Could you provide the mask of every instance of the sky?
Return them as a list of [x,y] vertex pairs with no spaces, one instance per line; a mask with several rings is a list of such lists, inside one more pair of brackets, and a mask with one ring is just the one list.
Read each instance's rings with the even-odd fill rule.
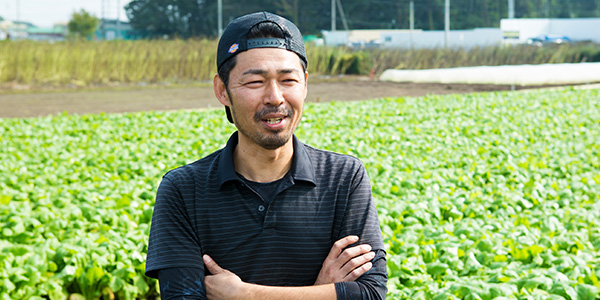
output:
[[71,18],[72,13],[83,9],[95,16],[101,19],[102,15],[102,10],[103,2],[105,7],[104,14],[107,19],[117,19],[119,11],[118,7],[120,7],[120,20],[124,22],[128,20],[123,7],[132,0],[0,0],[0,16],[7,20],[16,20],[29,22],[39,27],[51,27],[57,23],[67,23]]

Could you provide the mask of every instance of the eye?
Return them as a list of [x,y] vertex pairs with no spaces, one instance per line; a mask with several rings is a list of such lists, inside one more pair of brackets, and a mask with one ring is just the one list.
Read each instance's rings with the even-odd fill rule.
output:
[[290,77],[282,79],[282,82],[289,84],[299,83],[298,82],[300,81],[297,78]]
[[260,80],[251,80],[253,81],[248,81],[245,85],[253,87],[253,86],[257,86],[262,85],[263,82]]

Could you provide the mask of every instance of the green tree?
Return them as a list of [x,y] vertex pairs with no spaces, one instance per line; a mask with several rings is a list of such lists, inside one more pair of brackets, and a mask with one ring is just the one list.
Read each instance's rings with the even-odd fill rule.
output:
[[125,6],[126,13],[133,27],[142,32],[148,37],[181,37],[186,38],[204,36],[216,36],[217,32],[217,1],[189,0],[134,0]]
[[79,12],[74,12],[71,19],[68,24],[69,35],[74,38],[91,38],[98,25],[98,18],[92,15],[83,9]]
[[[129,20],[136,29],[147,32],[149,37],[217,37],[217,0],[133,0],[125,7]],[[228,0],[223,0],[223,28],[235,18],[244,14],[263,10],[279,14],[295,22],[304,34],[318,34],[323,30],[331,30],[331,0],[258,0],[246,1],[242,4]],[[350,29],[409,29],[409,0],[339,0],[343,7]],[[470,29],[480,27],[499,27],[501,19],[508,17],[508,0],[451,0],[450,11],[451,29]],[[515,13],[517,18],[567,18],[600,17],[600,0],[515,0]],[[414,0],[415,29],[432,30],[444,30],[444,0]],[[342,30],[342,19],[338,10],[336,27]]]

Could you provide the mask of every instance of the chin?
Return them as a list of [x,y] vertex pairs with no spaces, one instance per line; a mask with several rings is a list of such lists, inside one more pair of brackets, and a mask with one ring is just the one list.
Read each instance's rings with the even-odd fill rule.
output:
[[266,149],[270,150],[274,150],[282,147],[290,141],[292,134],[286,135],[277,134],[277,135],[266,138],[261,139],[261,141],[257,143],[257,144]]

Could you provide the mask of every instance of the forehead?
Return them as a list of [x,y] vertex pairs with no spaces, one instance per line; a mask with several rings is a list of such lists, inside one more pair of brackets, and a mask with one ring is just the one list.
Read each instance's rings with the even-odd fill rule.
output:
[[232,71],[242,71],[249,69],[275,70],[286,69],[297,69],[301,74],[303,69],[299,56],[293,52],[284,49],[276,48],[254,48],[238,54],[236,60],[236,65]]

